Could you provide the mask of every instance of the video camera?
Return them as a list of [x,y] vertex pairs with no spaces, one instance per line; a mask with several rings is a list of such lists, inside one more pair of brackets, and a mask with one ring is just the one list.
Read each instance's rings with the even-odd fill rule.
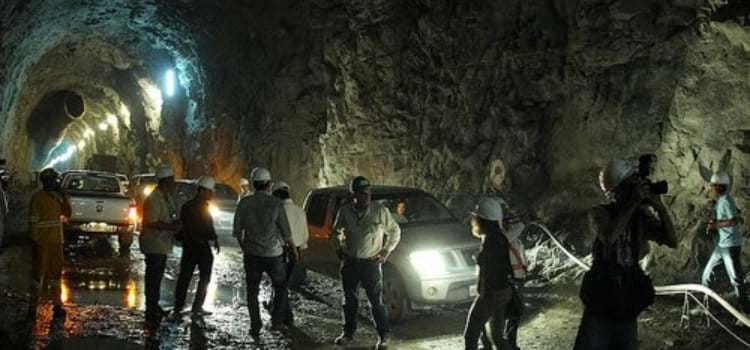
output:
[[650,178],[654,170],[657,160],[657,156],[654,154],[644,154],[639,157],[639,163],[637,172],[637,176],[647,183],[650,193],[657,195],[662,195],[668,193],[669,187],[667,181],[662,180],[660,181],[652,181]]

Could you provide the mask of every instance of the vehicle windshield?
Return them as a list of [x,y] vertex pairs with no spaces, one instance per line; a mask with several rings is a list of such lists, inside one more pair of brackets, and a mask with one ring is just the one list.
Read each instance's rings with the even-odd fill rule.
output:
[[448,221],[456,221],[455,217],[449,212],[447,208],[430,195],[425,193],[416,192],[412,193],[373,194],[373,200],[388,208],[396,222],[400,224],[430,223]]
[[238,197],[237,193],[231,186],[224,184],[216,184],[215,189],[215,198],[221,200],[226,200],[237,201]]
[[66,189],[74,191],[96,192],[113,193],[118,193],[121,191],[119,181],[114,177],[101,176],[81,174],[75,174],[70,176],[70,178],[67,183]]

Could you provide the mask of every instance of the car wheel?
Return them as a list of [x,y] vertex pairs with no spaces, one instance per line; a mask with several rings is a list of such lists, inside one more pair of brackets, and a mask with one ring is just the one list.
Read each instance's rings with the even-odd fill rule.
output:
[[388,312],[388,317],[391,322],[399,322],[406,318],[408,313],[409,301],[404,284],[399,273],[393,268],[386,267],[384,270],[384,282],[383,289],[384,303]]

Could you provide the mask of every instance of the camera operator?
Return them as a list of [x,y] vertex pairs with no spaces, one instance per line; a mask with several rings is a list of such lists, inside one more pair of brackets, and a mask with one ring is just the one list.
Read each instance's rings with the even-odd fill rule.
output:
[[592,349],[638,349],[637,316],[654,301],[654,288],[649,276],[644,273],[638,263],[649,251],[648,240],[676,249],[677,243],[673,222],[659,193],[664,191],[665,183],[656,186],[644,176],[643,172],[638,173],[624,160],[612,160],[599,175],[601,188],[612,202],[594,206],[589,215],[591,229],[594,234],[592,269],[584,275],[580,293],[584,310],[575,345],[575,350]]

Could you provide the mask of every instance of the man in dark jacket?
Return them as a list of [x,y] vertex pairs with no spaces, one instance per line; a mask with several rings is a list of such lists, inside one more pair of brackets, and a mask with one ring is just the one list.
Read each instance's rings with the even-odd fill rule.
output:
[[181,210],[181,221],[184,225],[182,230],[178,237],[183,243],[183,251],[180,267],[180,271],[176,287],[174,312],[177,314],[182,312],[185,303],[187,291],[196,264],[199,269],[199,281],[192,308],[193,315],[204,315],[209,313],[203,309],[203,306],[211,276],[213,261],[213,256],[209,243],[213,241],[217,254],[220,250],[209,209],[209,202],[213,197],[215,186],[215,180],[211,177],[202,177],[198,182],[198,192],[195,198],[185,203]]

